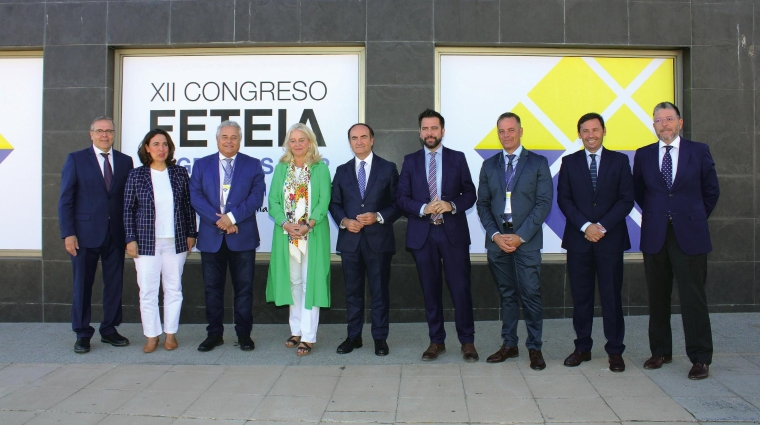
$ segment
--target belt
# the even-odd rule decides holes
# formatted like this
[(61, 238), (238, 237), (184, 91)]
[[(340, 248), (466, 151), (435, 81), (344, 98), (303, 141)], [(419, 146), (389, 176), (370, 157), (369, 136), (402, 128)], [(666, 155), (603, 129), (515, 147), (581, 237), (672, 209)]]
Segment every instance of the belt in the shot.
[(504, 227), (508, 229), (513, 229), (514, 227), (514, 226), (513, 222), (503, 222)]
[(430, 224), (433, 225), (441, 225), (443, 224), (443, 220), (442, 218), (438, 218), (440, 219), (430, 220)]

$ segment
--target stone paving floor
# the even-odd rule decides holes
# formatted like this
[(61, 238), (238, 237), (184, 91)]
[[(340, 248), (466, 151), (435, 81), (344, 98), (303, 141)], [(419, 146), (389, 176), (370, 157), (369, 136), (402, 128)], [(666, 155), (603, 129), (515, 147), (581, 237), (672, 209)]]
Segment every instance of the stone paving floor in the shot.
[[(0, 424), (229, 424), (276, 425), (331, 423), (517, 423), (521, 424), (562, 423), (627, 424), (671, 423), (760, 423), (760, 313), (711, 315), (716, 351), (708, 380), (691, 382), (686, 376), (690, 365), (684, 354), (680, 316), (673, 316), (675, 362), (653, 372), (640, 367), (649, 353), (646, 335), (647, 317), (626, 317), (626, 372), (610, 373), (602, 346), (593, 348), (593, 359), (576, 368), (562, 367), (562, 359), (572, 351), (572, 325), (570, 319), (544, 321), (544, 353), (549, 367), (542, 372), (529, 369), (526, 349), (521, 347), (521, 356), (496, 365), (487, 364), (484, 358), (498, 347), (499, 322), (476, 322), (476, 342), (482, 361), (471, 364), (463, 362), (455, 338), (449, 338), (447, 352), (436, 362), (422, 363), (419, 356), (428, 343), (426, 324), (391, 324), (390, 356), (374, 357), (371, 339), (351, 354), (337, 355), (334, 350), (346, 334), (342, 325), (320, 325), (319, 341), (311, 355), (300, 358), (284, 346), (288, 325), (258, 325), (254, 327), (255, 351), (245, 353), (236, 348), (233, 328), (228, 326), (225, 344), (209, 353), (199, 353), (195, 347), (206, 336), (203, 325), (182, 325), (178, 337), (181, 347), (173, 352), (142, 353), (141, 327), (137, 324), (123, 324), (118, 330), (133, 341), (129, 347), (115, 348), (93, 339), (92, 351), (82, 356), (72, 353), (74, 338), (67, 324), (0, 324)], [(595, 323), (595, 341), (602, 341), (600, 320)], [(456, 335), (452, 324), (446, 324), (449, 335)], [(521, 322), (521, 339), (526, 335)]]

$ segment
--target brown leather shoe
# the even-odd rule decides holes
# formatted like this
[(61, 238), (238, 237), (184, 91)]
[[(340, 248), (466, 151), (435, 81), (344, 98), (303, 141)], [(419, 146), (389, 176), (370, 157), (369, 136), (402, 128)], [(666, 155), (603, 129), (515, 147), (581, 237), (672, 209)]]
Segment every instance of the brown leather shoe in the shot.
[(590, 351), (588, 352), (581, 352), (576, 349), (564, 360), (564, 366), (571, 367), (575, 367), (579, 366), (582, 362), (591, 360), (591, 355)]
[(622, 357), (622, 355), (618, 354), (610, 354), (609, 357), (609, 370), (613, 372), (621, 372), (625, 371), (625, 363)]
[(177, 342), (175, 334), (166, 334), (164, 346), (165, 350), (170, 351), (175, 350), (178, 346), (178, 342)]
[(151, 353), (155, 351), (158, 345), (159, 341), (159, 337), (158, 336), (156, 337), (147, 337), (146, 343), (145, 344), (143, 348), (144, 353)]
[(422, 357), (422, 361), (432, 361), (437, 359), (439, 355), (444, 353), (446, 349), (445, 344), (441, 344), (431, 343), (429, 347), (423, 352)]
[(497, 352), (490, 355), (486, 360), (487, 363), (500, 363), (507, 359), (511, 359), (520, 356), (520, 353), (517, 347), (509, 347), (505, 345), (502, 345)]
[(462, 345), (461, 350), (463, 354), (463, 359), (468, 362), (475, 362), (479, 360), (479, 356), (473, 343), (467, 343)]
[(692, 380), (699, 380), (707, 378), (709, 375), (709, 365), (701, 363), (694, 363), (690, 371), (689, 370), (688, 378)]
[(653, 356), (646, 360), (643, 366), (646, 369), (657, 369), (661, 368), (663, 364), (668, 364), (672, 362), (672, 356)]
[(542, 370), (546, 368), (546, 364), (543, 358), (541, 350), (529, 349), (530, 367), (534, 370)]

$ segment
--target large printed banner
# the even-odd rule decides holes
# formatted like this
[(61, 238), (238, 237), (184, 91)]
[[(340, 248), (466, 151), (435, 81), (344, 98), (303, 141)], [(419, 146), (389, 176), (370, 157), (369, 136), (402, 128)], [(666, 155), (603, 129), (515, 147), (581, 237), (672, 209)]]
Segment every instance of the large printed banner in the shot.
[[(241, 152), (260, 159), (264, 168), (268, 196), (273, 170), (283, 153), (282, 143), (288, 128), (299, 121), (308, 125), (316, 132), (320, 152), (332, 172), (353, 156), (346, 136), (348, 128), (360, 119), (360, 54), (354, 51), (346, 54), (273, 54), (182, 56), (127, 56), (123, 58), (120, 126), (122, 151), (132, 156), (136, 166), (140, 164), (137, 154), (138, 145), (150, 129), (160, 127), (169, 132), (176, 146), (175, 159), (191, 173), (195, 160), (216, 152), (216, 129), (221, 122), (228, 119), (237, 121), (243, 129)], [(273, 222), (269, 216), (266, 197), (257, 215), (261, 240), (260, 252), (270, 252)], [(333, 253), (338, 231), (332, 222)]]
[(42, 112), (43, 58), (13, 57), (0, 57), (0, 129), (0, 223), (0, 250), (27, 250), (38, 251), (42, 250), (41, 229), (42, 207), (41, 203), (42, 177)]
[[(555, 189), (555, 198), (552, 209), (544, 225), (544, 253), (562, 253), (561, 240), (566, 221), (556, 203), (556, 185), (562, 157), (582, 149), (583, 145), (577, 134), (576, 121), (585, 113), (598, 111), (605, 119), (607, 132), (603, 147), (627, 153), (632, 162), (635, 149), (657, 141), (652, 126), (652, 108), (661, 101), (674, 101), (675, 57), (667, 55), (644, 57), (476, 55), (470, 54), (442, 53), (440, 57), (440, 106), (442, 115), (446, 118), (445, 146), (464, 151), (476, 185), (483, 160), (501, 151), (502, 147), (497, 135), (496, 120), (501, 113), (511, 111), (520, 115), (524, 132), (522, 139), (523, 146), (548, 158)], [(473, 207), (467, 214), (472, 240), (471, 253), (483, 253), (485, 234)], [(641, 217), (637, 205), (627, 219), (633, 250), (638, 252)]]

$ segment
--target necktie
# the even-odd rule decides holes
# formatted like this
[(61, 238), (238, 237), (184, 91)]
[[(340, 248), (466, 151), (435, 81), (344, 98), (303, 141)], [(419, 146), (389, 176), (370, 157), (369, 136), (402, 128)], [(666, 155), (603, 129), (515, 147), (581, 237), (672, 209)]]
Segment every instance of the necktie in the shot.
[[(511, 190), (510, 186), (514, 173), (513, 162), (516, 155), (512, 154), (507, 154), (508, 162), (505, 173), (506, 189), (509, 193)], [(505, 222), (512, 222), (512, 213), (505, 213), (504, 218)], [(511, 198), (510, 200), (510, 208), (511, 206)]]
[(665, 146), (666, 151), (662, 163), (662, 167), (661, 171), (664, 179), (668, 188), (668, 190), (672, 190), (673, 176), (673, 166), (672, 159), (670, 153), (672, 146)]
[[(437, 152), (431, 152), (430, 155), (429, 168), (428, 179), (428, 183), (430, 198), (430, 202), (437, 201), (438, 196), (437, 191), (437, 173), (436, 169), (437, 165), (436, 159), (435, 157)], [(442, 214), (432, 215), (431, 220), (435, 221), (442, 218)]]
[[(223, 186), (227, 186), (231, 185), (232, 170), (231, 163), (233, 158), (225, 158), (222, 164), (224, 173)], [(225, 193), (223, 189), (220, 193), (220, 204), (221, 212), (225, 213), (226, 208), (226, 204)]]
[(365, 195), (366, 185), (366, 173), (365, 168), (366, 162), (361, 160), (360, 164), (360, 168), (358, 174), (358, 180), (361, 198), (364, 199)]
[(109, 153), (101, 153), (105, 160), (103, 170), (104, 178), (107, 190), (110, 191), (112, 181), (113, 177), (113, 171), (111, 165), (109, 161)]
[(591, 160), (590, 168), (590, 172), (593, 189), (595, 191), (596, 191), (597, 183), (597, 163), (595, 158), (597, 154), (590, 154)]

